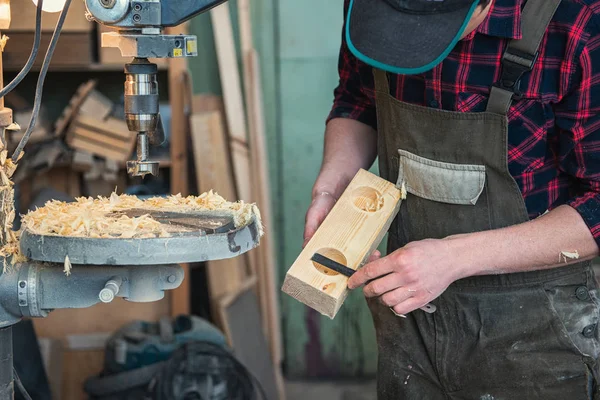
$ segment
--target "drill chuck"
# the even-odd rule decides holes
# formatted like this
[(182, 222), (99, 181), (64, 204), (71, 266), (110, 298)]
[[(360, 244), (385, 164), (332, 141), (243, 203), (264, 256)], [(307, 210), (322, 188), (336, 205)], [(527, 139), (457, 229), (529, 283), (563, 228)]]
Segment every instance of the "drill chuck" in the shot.
[(129, 130), (137, 132), (153, 132), (157, 131), (159, 107), (159, 100), (157, 74), (157, 68), (156, 64), (149, 63), (146, 59), (137, 59), (133, 62), (125, 65), (125, 72), (126, 76), (124, 96), (125, 94), (125, 115)]
[(147, 59), (136, 58), (133, 62), (125, 65), (126, 80), (125, 85), (125, 116), (129, 130), (138, 133), (137, 160), (127, 162), (127, 171), (134, 176), (143, 176), (147, 174), (158, 175), (158, 163), (148, 160), (149, 153), (148, 144), (159, 145), (163, 143), (165, 137), (159, 112), (159, 100), (157, 76), (158, 69), (156, 64), (150, 63)]

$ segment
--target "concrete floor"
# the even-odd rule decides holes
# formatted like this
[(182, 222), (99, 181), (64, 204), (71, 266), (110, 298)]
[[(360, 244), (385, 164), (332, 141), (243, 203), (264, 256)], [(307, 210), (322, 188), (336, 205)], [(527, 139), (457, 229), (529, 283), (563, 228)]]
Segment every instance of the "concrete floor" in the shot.
[(368, 382), (355, 384), (338, 382), (288, 381), (286, 384), (286, 400), (376, 400), (376, 389), (375, 382)]

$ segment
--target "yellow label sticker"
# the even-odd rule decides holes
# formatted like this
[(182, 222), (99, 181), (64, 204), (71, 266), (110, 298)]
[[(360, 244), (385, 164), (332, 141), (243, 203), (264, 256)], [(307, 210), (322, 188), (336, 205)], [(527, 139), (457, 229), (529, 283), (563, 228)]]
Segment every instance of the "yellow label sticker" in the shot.
[(182, 49), (178, 48), (174, 48), (176, 49), (173, 49), (173, 56), (176, 57), (181, 57), (183, 56), (183, 52)]
[(197, 44), (196, 40), (188, 40), (187, 43), (187, 53), (190, 54), (195, 54), (197, 51)]

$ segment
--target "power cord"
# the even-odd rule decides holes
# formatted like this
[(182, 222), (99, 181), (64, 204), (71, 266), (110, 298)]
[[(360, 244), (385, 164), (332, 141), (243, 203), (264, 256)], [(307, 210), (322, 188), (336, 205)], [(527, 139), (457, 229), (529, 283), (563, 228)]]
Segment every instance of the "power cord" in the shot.
[(21, 153), (28, 141), (35, 126), (40, 112), (42, 97), (44, 81), (49, 68), (50, 62), (54, 52), (72, 0), (66, 0), (53, 34), (51, 41), (46, 53), (38, 79), (36, 90), (33, 110), (28, 128), (24, 135), (20, 141), (11, 158), (12, 158), (13, 163), (17, 163)]
[(0, 97), (4, 97), (16, 87), (25, 77), (30, 71), (33, 65), (38, 53), (40, 45), (41, 39), (41, 34), (42, 10), (43, 0), (38, 0), (36, 15), (35, 34), (34, 38), (34, 42), (29, 58), (24, 66), (16, 77), (8, 84), (0, 90)]

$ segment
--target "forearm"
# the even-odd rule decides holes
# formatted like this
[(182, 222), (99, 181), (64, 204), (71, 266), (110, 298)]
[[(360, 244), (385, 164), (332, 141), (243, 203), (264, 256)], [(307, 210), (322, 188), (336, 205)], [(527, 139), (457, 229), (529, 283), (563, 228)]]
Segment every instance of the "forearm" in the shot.
[(377, 154), (377, 133), (373, 128), (356, 120), (342, 118), (338, 118), (330, 121), (327, 125), (325, 135), (324, 154), (323, 161), (319, 175), (313, 187), (313, 196), (326, 192), (338, 198), (360, 168), (367, 169), (373, 164)]
[(460, 277), (479, 275), (520, 272), (551, 268), (559, 266), (567, 266), (574, 262), (595, 258), (599, 252), (598, 247), (589, 229), (577, 211), (569, 206), (561, 206), (539, 218), (525, 223), (501, 229), (454, 236), (446, 239), (452, 253), (459, 254), (460, 265), (456, 266)]

